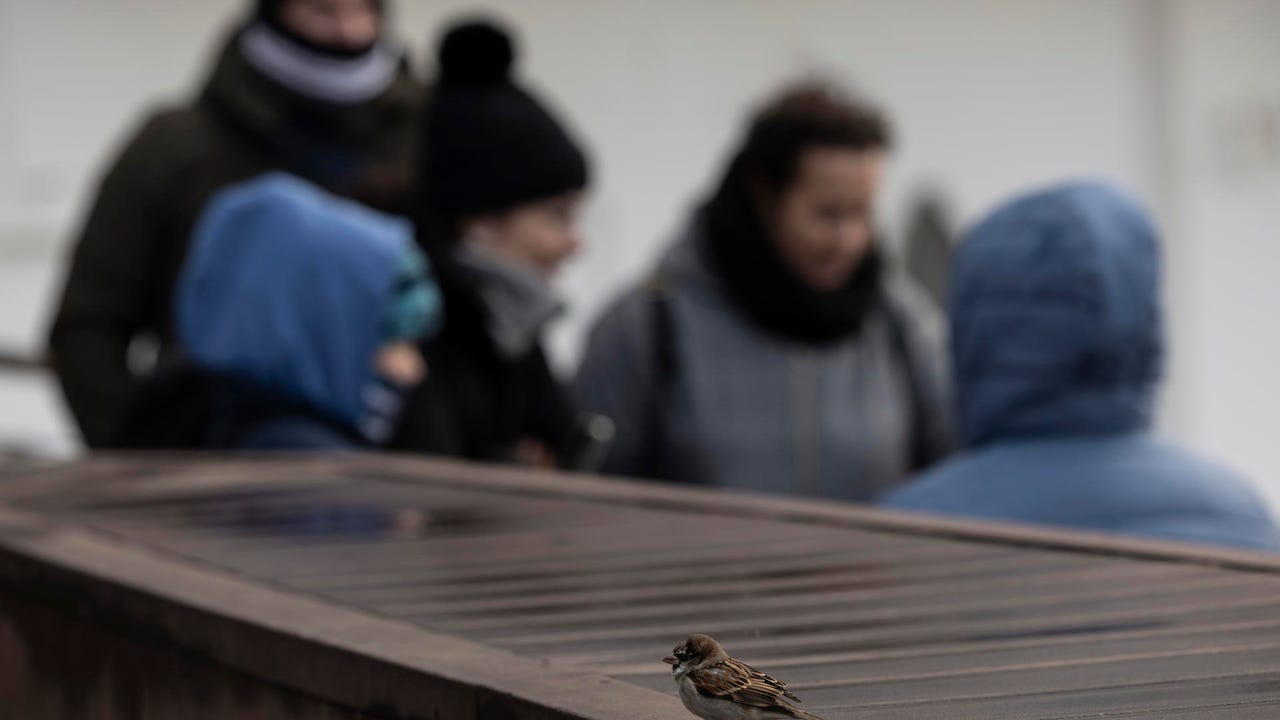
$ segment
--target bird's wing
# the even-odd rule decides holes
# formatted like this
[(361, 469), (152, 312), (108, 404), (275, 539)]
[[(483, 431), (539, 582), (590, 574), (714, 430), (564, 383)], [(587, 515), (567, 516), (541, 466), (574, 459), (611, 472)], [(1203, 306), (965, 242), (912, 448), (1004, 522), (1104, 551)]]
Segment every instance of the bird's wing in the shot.
[(727, 662), (739, 668), (741, 672), (749, 674), (753, 682), (759, 683), (772, 689), (776, 692), (795, 702), (799, 702), (799, 699), (787, 689), (785, 683), (742, 662), (729, 658)]
[(790, 709), (781, 699), (799, 700), (787, 690), (784, 683), (739, 661), (729, 658), (711, 667), (694, 670), (688, 674), (697, 691), (705, 696), (728, 700), (745, 705), (770, 709)]

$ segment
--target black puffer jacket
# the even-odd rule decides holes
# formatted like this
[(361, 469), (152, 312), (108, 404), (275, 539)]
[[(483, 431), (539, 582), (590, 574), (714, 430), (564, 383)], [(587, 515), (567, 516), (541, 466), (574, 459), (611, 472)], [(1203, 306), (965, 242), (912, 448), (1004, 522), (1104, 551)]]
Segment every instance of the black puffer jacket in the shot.
[(516, 459), (516, 445), (523, 440), (535, 440), (552, 453), (561, 465), (574, 465), (577, 450), (576, 413), (561, 383), (553, 375), (541, 345), (515, 361), (501, 356), (487, 333), (485, 311), (472, 290), (455, 280), (455, 276), (436, 262), (445, 296), (446, 320), (442, 333), (423, 347), (429, 370), (428, 379), (408, 399), (402, 417), (402, 425), (390, 445), (395, 449), (507, 463)]
[(96, 448), (114, 444), (137, 384), (127, 362), (129, 345), (141, 335), (157, 338), (164, 356), (171, 341), (171, 297), (192, 226), (207, 200), (221, 188), (271, 170), (291, 171), (336, 193), (385, 209), (400, 210), (411, 173), (422, 90), (403, 63), (393, 84), (373, 101), (346, 106), (329, 105), (307, 98), (267, 78), (248, 63), (239, 50), (237, 33), (226, 44), (201, 95), (188, 106), (153, 113), (115, 159), (102, 181), (74, 251), (61, 302), (50, 335), (50, 355), (69, 404), (87, 442)]

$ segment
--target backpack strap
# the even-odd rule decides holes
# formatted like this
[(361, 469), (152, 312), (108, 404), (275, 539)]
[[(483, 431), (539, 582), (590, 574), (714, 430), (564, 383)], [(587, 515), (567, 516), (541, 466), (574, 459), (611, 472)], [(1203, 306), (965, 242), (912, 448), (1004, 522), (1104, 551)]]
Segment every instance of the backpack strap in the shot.
[(643, 285), (648, 301), (648, 315), (653, 385), (646, 400), (644, 438), (641, 444), (645, 460), (642, 471), (645, 476), (657, 479), (674, 479), (667, 447), (668, 433), (667, 420), (677, 369), (677, 362), (671, 304), (675, 292), (671, 279), (659, 270), (654, 272)]
[(929, 421), (924, 392), (924, 384), (931, 381), (922, 372), (917, 363), (917, 349), (908, 336), (907, 319), (894, 300), (886, 295), (881, 304), (885, 310), (892, 351), (898, 356), (908, 385), (910, 436), (910, 470), (914, 472), (923, 469), (936, 459), (930, 445), (926, 425)]

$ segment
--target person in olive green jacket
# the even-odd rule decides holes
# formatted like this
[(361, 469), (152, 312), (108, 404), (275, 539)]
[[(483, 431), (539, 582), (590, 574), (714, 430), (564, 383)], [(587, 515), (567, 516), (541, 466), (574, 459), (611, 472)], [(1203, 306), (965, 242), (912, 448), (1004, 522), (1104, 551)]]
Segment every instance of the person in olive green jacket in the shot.
[(421, 86), (411, 75), (403, 53), (383, 34), (386, 7), (378, 0), (262, 0), (225, 43), (202, 93), (187, 106), (154, 112), (127, 143), (102, 180), (74, 250), (61, 301), (50, 334), (50, 359), (84, 438), (91, 447), (113, 447), (143, 370), (130, 361), (130, 348), (142, 337), (158, 343), (160, 364), (169, 356), (172, 335), (171, 298), (192, 227), (206, 201), (220, 188), (272, 170), (288, 171), (336, 193), (384, 210), (401, 211), (411, 178)]

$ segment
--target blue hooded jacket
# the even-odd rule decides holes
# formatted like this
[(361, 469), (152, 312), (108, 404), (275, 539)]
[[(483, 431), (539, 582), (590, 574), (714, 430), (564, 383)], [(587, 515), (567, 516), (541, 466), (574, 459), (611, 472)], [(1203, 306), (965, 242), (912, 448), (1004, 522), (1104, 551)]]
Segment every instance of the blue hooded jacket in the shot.
[(294, 176), (275, 172), (224, 190), (210, 201), (194, 229), (191, 247), (179, 278), (176, 297), (177, 336), (183, 352), (202, 368), (241, 380), (312, 409), (349, 428), (359, 429), (368, 411), (370, 388), (380, 387), (371, 362), (380, 345), (399, 337), (413, 342), (440, 324), (441, 302), (436, 287), (425, 280), (425, 260), (416, 252), (410, 223), (333, 196)]
[(1049, 189), (1006, 204), (972, 230), (957, 251), (951, 275), (951, 339), (960, 432), (968, 449), (883, 499), (887, 507), (1071, 526), (1181, 540), (1280, 549), (1280, 538), (1260, 499), (1246, 482), (1227, 469), (1149, 435), (1164, 346), (1159, 295), (1160, 272), (1156, 232), (1142, 208), (1102, 183), (1079, 183)]

